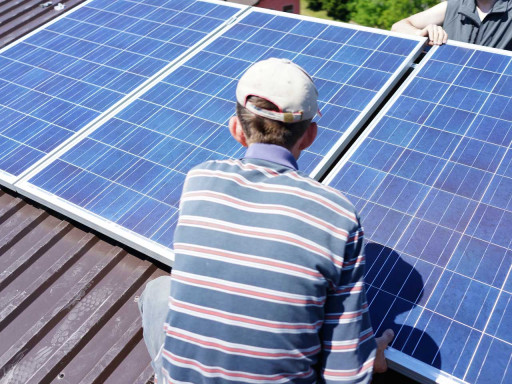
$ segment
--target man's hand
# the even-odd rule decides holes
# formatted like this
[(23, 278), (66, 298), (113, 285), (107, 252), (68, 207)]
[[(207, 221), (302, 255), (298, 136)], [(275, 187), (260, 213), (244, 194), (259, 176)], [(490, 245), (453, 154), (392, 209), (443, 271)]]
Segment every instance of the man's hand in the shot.
[(419, 36), (429, 37), (428, 45), (441, 45), (446, 43), (448, 39), (448, 36), (445, 30), (441, 26), (433, 24), (429, 24), (424, 28), (417, 31)]
[(448, 36), (446, 32), (442, 27), (443, 26), (447, 8), (447, 1), (443, 1), (438, 4), (424, 11), (418, 13), (396, 22), (392, 27), (391, 30), (397, 32), (411, 34), (418, 36), (428, 37), (428, 45), (441, 45), (447, 42)]
[(394, 337), (394, 333), (392, 329), (388, 329), (383, 332), (382, 336), (376, 338), (377, 348), (376, 357), (374, 361), (374, 373), (382, 373), (388, 370), (387, 363), (385, 357), (384, 352)]

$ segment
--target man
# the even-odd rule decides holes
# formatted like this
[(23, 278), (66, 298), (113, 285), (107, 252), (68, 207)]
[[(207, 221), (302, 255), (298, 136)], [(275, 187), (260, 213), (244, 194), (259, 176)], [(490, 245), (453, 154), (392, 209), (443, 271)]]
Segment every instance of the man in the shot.
[[(313, 143), (318, 127), (312, 120), (318, 110), (316, 88), (308, 73), (288, 60), (268, 59), (255, 64), (248, 69), (237, 85), (237, 115), (230, 120), (229, 129), (233, 137), (248, 150), (243, 160), (208, 161), (188, 172), (181, 199), (180, 216), (174, 238), (175, 262), (170, 279), (161, 278), (149, 283), (140, 300), (142, 308), (144, 335), (160, 383), (314, 383), (323, 382), (366, 383), (370, 381), (374, 364), (377, 370), (385, 370), (384, 350), (394, 335), (390, 329), (380, 340), (377, 360), (375, 342), (369, 319), (364, 287), (363, 231), (353, 207), (341, 193), (315, 181), (298, 171), (296, 161), (303, 150)], [(170, 290), (169, 311), (165, 304)], [(165, 320), (165, 340), (161, 329)]]
[(512, 50), (512, 0), (447, 0), (429, 9), (411, 16), (396, 23), (391, 27), (393, 31), (429, 37), (429, 45), (440, 45), (446, 43), (448, 38), (459, 41), (508, 50)]

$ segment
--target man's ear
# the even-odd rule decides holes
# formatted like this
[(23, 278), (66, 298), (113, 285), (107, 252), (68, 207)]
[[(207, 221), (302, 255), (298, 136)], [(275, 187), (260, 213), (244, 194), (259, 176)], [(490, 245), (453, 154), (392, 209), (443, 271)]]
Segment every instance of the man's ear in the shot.
[(229, 121), (229, 124), (228, 124), (231, 135), (235, 138), (235, 140), (241, 144), (242, 146), (247, 147), (247, 143), (245, 135), (242, 129), (242, 127), (240, 121), (237, 116), (232, 116)]
[(312, 122), (309, 126), (300, 140), (299, 149), (301, 151), (309, 147), (314, 141), (317, 135), (318, 129), (316, 122)]

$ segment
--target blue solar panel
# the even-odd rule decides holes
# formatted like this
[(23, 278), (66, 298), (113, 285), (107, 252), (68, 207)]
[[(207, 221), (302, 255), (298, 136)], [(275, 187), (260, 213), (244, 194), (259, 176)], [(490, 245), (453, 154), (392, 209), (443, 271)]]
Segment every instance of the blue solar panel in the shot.
[(456, 44), (434, 48), (385, 109), (325, 181), (344, 192), (355, 204), (361, 215), (367, 237), (367, 278), (370, 309), (375, 330), (380, 333), (389, 326), (397, 332), (392, 347), (429, 365), (422, 373), (435, 377), (437, 369), (471, 383), (512, 383), (511, 361), (512, 357), (512, 274), (512, 148), (512, 58), (510, 53)]
[[(226, 123), (235, 111), (235, 89), (238, 77), (254, 62), (269, 57), (284, 57), (294, 60), (311, 73), (318, 86), (323, 117), (318, 119), (320, 130), (317, 141), (299, 160), (302, 169), (309, 173), (322, 162), (329, 163), (329, 153), (338, 149), (341, 139), (350, 135), (349, 129), (355, 129), (375, 103), (385, 92), (382, 87), (389, 86), (421, 50), (423, 40), (402, 38), (383, 32), (307, 20), (274, 12), (252, 10), (223, 33), (116, 115), (47, 167), (29, 180), (32, 185), (161, 245), (171, 248), (181, 188), (186, 172), (193, 166), (206, 160), (241, 156), (245, 150), (231, 138)], [(84, 191), (83, 186), (90, 183), (95, 189)]]
[(240, 7), (215, 4), (210, 2), (174, 0), (166, 1), (111, 1), (93, 0), (0, 53), (0, 111), (2, 118), (0, 132), (0, 170), (6, 175), (19, 175), (146, 81), (240, 10)]

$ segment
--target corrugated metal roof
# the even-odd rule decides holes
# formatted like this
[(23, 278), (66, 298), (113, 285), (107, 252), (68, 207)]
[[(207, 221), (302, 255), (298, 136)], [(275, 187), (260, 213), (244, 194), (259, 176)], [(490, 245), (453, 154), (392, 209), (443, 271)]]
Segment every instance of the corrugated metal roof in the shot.
[(150, 359), (143, 342), (140, 318), (135, 300), (148, 280), (169, 273), (151, 262), (120, 247), (101, 239), (89, 231), (33, 205), (1, 188), (0, 193), (0, 383), (42, 383), (56, 380), (60, 383), (145, 383), (151, 376)]
[[(57, 17), (67, 10), (71, 9), (86, 0), (48, 1), (50, 0), (0, 0), (0, 48), (6, 45), (40, 26), (41, 25)], [(54, 8), (60, 3), (64, 5), (64, 9), (59, 11)]]

